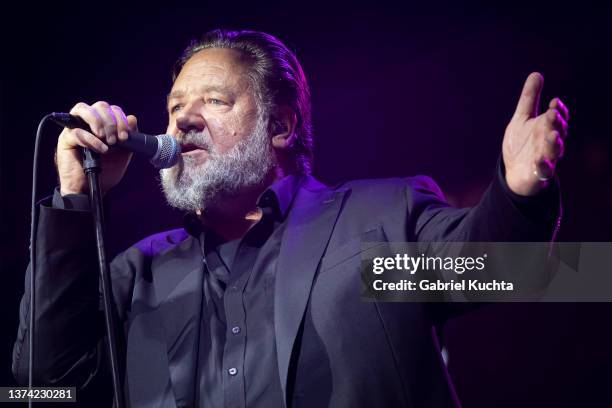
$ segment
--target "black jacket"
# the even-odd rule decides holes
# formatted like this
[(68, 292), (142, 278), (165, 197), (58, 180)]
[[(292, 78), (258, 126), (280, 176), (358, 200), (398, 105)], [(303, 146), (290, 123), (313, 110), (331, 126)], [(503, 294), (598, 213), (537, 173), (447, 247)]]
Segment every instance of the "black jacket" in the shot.
[[(555, 192), (544, 211), (524, 211), (543, 202), (522, 204), (509, 191), (500, 172), (476, 207), (463, 209), (450, 208), (433, 180), (425, 177), (354, 181), (332, 190), (310, 177), (289, 177), (283, 181), (296, 190), (280, 252), (276, 274), (274, 308), (275, 335), (281, 384), (291, 407), (454, 407), (458, 405), (440, 354), (433, 326), (456, 311), (450, 306), (446, 315), (435, 314), (426, 303), (365, 302), (361, 300), (360, 253), (368, 248), (362, 243), (419, 241), (549, 241), (554, 234), (559, 206)], [(203, 268), (198, 240), (181, 229), (151, 236), (116, 257), (112, 263), (113, 289), (126, 337), (126, 389), (132, 407), (190, 407), (193, 399), (196, 343)], [(37, 313), (38, 343), (37, 380), (52, 385), (64, 384), (85, 387), (97, 376), (106, 375), (101, 365), (103, 327), (100, 309), (97, 266), (90, 213), (41, 207), (38, 229), (38, 304)], [(27, 383), (27, 327), (29, 290), (28, 286), (21, 305), (21, 320), (13, 357), (13, 371), (19, 382)], [(317, 375), (313, 369), (326, 371), (330, 379), (329, 386), (314, 393), (308, 391), (308, 375)], [(316, 368), (306, 357), (316, 349)]]

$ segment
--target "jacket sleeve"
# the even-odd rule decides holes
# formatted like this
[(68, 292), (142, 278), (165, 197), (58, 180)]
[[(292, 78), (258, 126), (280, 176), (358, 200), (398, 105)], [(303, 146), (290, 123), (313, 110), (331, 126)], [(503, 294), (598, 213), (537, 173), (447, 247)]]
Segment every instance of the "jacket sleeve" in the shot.
[[(106, 377), (107, 359), (104, 338), (104, 321), (99, 286), (99, 275), (91, 212), (74, 209), (57, 208), (57, 196), (52, 207), (48, 201), (40, 206), (36, 247), (37, 266), (36, 275), (35, 358), (34, 383), (39, 385), (88, 387), (94, 378)], [(128, 250), (117, 257), (110, 265), (114, 298), (120, 322), (126, 322), (136, 272), (146, 261), (143, 254), (138, 251)], [(25, 282), (25, 292), (20, 303), (20, 323), (13, 351), (12, 372), (19, 384), (28, 384), (29, 342), (29, 321), (30, 283), (31, 266), (27, 267)]]
[(497, 173), (477, 205), (471, 208), (456, 209), (447, 203), (439, 187), (428, 177), (418, 177), (414, 181), (410, 199), (413, 212), (419, 215), (413, 220), (417, 240), (424, 243), (449, 241), (460, 242), (548, 242), (554, 239), (560, 224), (561, 212), (561, 203), (558, 184), (556, 179), (544, 190), (532, 197), (523, 197), (512, 192), (505, 182), (505, 171), (501, 160), (499, 160)]

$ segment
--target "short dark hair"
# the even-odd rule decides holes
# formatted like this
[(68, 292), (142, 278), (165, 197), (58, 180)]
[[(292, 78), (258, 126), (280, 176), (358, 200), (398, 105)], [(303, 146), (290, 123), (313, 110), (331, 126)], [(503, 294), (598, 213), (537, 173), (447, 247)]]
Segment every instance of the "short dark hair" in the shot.
[(242, 58), (249, 68), (249, 75), (254, 85), (256, 94), (263, 109), (263, 113), (271, 114), (279, 107), (284, 105), (292, 108), (297, 117), (296, 134), (296, 141), (292, 147), (292, 151), (295, 157), (295, 171), (305, 174), (311, 173), (313, 154), (312, 129), (310, 91), (303, 70), (294, 53), (287, 48), (281, 41), (272, 35), (256, 31), (233, 31), (221, 29), (217, 29), (206, 33), (198, 40), (192, 41), (175, 64), (173, 72), (173, 82), (177, 78), (182, 68), (193, 55), (202, 50), (212, 48), (221, 48), (237, 50), (241, 52)]

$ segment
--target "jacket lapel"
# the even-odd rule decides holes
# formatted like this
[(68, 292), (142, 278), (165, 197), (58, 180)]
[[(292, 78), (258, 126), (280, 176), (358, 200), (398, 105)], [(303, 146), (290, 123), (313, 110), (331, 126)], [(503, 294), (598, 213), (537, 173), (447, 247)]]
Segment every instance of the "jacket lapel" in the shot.
[(298, 191), (289, 215), (287, 228), (281, 245), (275, 283), (274, 315), (278, 366), (283, 393), (286, 397), (288, 371), (292, 351), (296, 338), (308, 301), (315, 274), (334, 227), (347, 189), (332, 191), (309, 176)]
[(197, 239), (189, 237), (174, 249), (168, 252), (167, 256), (162, 255), (153, 267), (153, 278), (158, 304), (158, 310), (165, 335), (171, 384), (178, 407), (187, 406), (192, 403), (197, 359), (197, 347), (199, 339), (199, 323), (201, 316), (203, 265), (201, 250)]

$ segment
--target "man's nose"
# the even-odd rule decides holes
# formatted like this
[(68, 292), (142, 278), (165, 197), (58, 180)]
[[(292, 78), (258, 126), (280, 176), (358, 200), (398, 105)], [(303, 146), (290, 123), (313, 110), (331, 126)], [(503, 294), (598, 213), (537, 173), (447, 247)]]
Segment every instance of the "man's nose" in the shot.
[(197, 103), (190, 103), (184, 106), (179, 112), (176, 117), (176, 125), (179, 130), (184, 134), (190, 131), (195, 131), (199, 132), (205, 130), (206, 123), (204, 117), (202, 116), (201, 109), (202, 108), (201, 104), (196, 102)]

